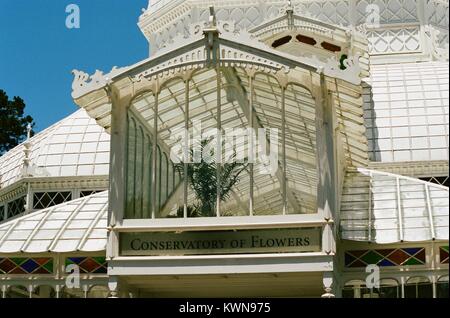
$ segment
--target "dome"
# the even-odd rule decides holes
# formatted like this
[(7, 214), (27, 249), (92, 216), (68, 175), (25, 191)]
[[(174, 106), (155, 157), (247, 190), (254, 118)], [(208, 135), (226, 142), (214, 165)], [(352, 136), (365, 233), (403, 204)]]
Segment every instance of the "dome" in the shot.
[(24, 170), (25, 148), (25, 142), (19, 145), (0, 157), (0, 189), (11, 185), (25, 176), (38, 177), (59, 177), (92, 176), (109, 175), (109, 160), (110, 138), (109, 134), (91, 118), (87, 114), (85, 110), (81, 109), (29, 139), (30, 147), (30, 163), (27, 171)]

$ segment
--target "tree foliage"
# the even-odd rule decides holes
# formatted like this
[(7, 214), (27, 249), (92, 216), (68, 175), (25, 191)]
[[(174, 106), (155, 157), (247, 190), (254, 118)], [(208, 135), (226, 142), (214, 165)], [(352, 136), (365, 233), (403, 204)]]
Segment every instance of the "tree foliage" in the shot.
[(32, 117), (24, 114), (25, 106), (24, 100), (17, 96), (10, 100), (5, 91), (0, 89), (0, 155), (6, 152), (24, 141), (27, 135), (27, 127), (30, 123), (32, 128), (34, 125), (34, 121)]

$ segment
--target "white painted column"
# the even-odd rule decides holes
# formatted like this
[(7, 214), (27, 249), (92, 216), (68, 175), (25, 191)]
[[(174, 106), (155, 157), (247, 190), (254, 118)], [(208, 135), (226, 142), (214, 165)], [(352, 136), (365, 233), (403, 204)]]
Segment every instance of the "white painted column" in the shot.
[(151, 198), (152, 202), (152, 219), (156, 219), (156, 214), (159, 209), (157, 205), (158, 201), (156, 197), (157, 193), (156, 185), (157, 181), (157, 165), (158, 133), (158, 119), (159, 97), (159, 86), (154, 96), (155, 100), (154, 111), (153, 135), (152, 147), (152, 194)]
[(324, 298), (335, 298), (335, 296), (333, 292), (333, 272), (324, 272), (323, 277), (323, 284), (325, 292), (321, 297)]

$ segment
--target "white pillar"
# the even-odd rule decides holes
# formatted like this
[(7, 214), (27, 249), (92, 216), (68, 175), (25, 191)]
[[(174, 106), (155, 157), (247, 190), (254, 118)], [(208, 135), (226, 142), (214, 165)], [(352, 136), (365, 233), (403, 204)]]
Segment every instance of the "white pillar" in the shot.
[(335, 296), (333, 292), (333, 272), (324, 272), (323, 277), (323, 285), (325, 293), (320, 297), (324, 298), (335, 298)]

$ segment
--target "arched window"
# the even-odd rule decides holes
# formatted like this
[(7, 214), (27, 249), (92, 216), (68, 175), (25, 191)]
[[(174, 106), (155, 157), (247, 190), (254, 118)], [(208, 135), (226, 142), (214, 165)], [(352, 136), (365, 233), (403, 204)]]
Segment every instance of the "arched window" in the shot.
[(365, 282), (361, 280), (354, 280), (347, 282), (344, 287), (342, 294), (343, 298), (370, 298), (370, 289), (367, 288)]
[(92, 287), (91, 287), (88, 292), (88, 298), (107, 298), (109, 294), (109, 290), (107, 286), (96, 285)]
[(56, 298), (56, 292), (54, 288), (54, 287), (47, 285), (43, 285), (35, 288), (33, 292), (31, 297), (34, 298)]
[(5, 298), (30, 298), (30, 294), (28, 290), (25, 286), (10, 286), (7, 290), (5, 296)]
[(399, 284), (398, 283), (395, 279), (381, 279), (380, 282), (380, 288), (377, 288), (373, 289), (371, 298), (399, 298), (401, 297)]
[(361, 280), (355, 280), (347, 282), (343, 290), (343, 298), (400, 298), (400, 290), (399, 285), (397, 281), (393, 279), (381, 279), (379, 288), (367, 288), (365, 282)]
[(437, 282), (437, 298), (448, 298), (449, 296), (449, 276), (442, 276), (444, 277), (440, 277)]
[(405, 298), (433, 298), (433, 288), (432, 284), (428, 278), (424, 277), (413, 277), (407, 280), (404, 288), (405, 292)]

